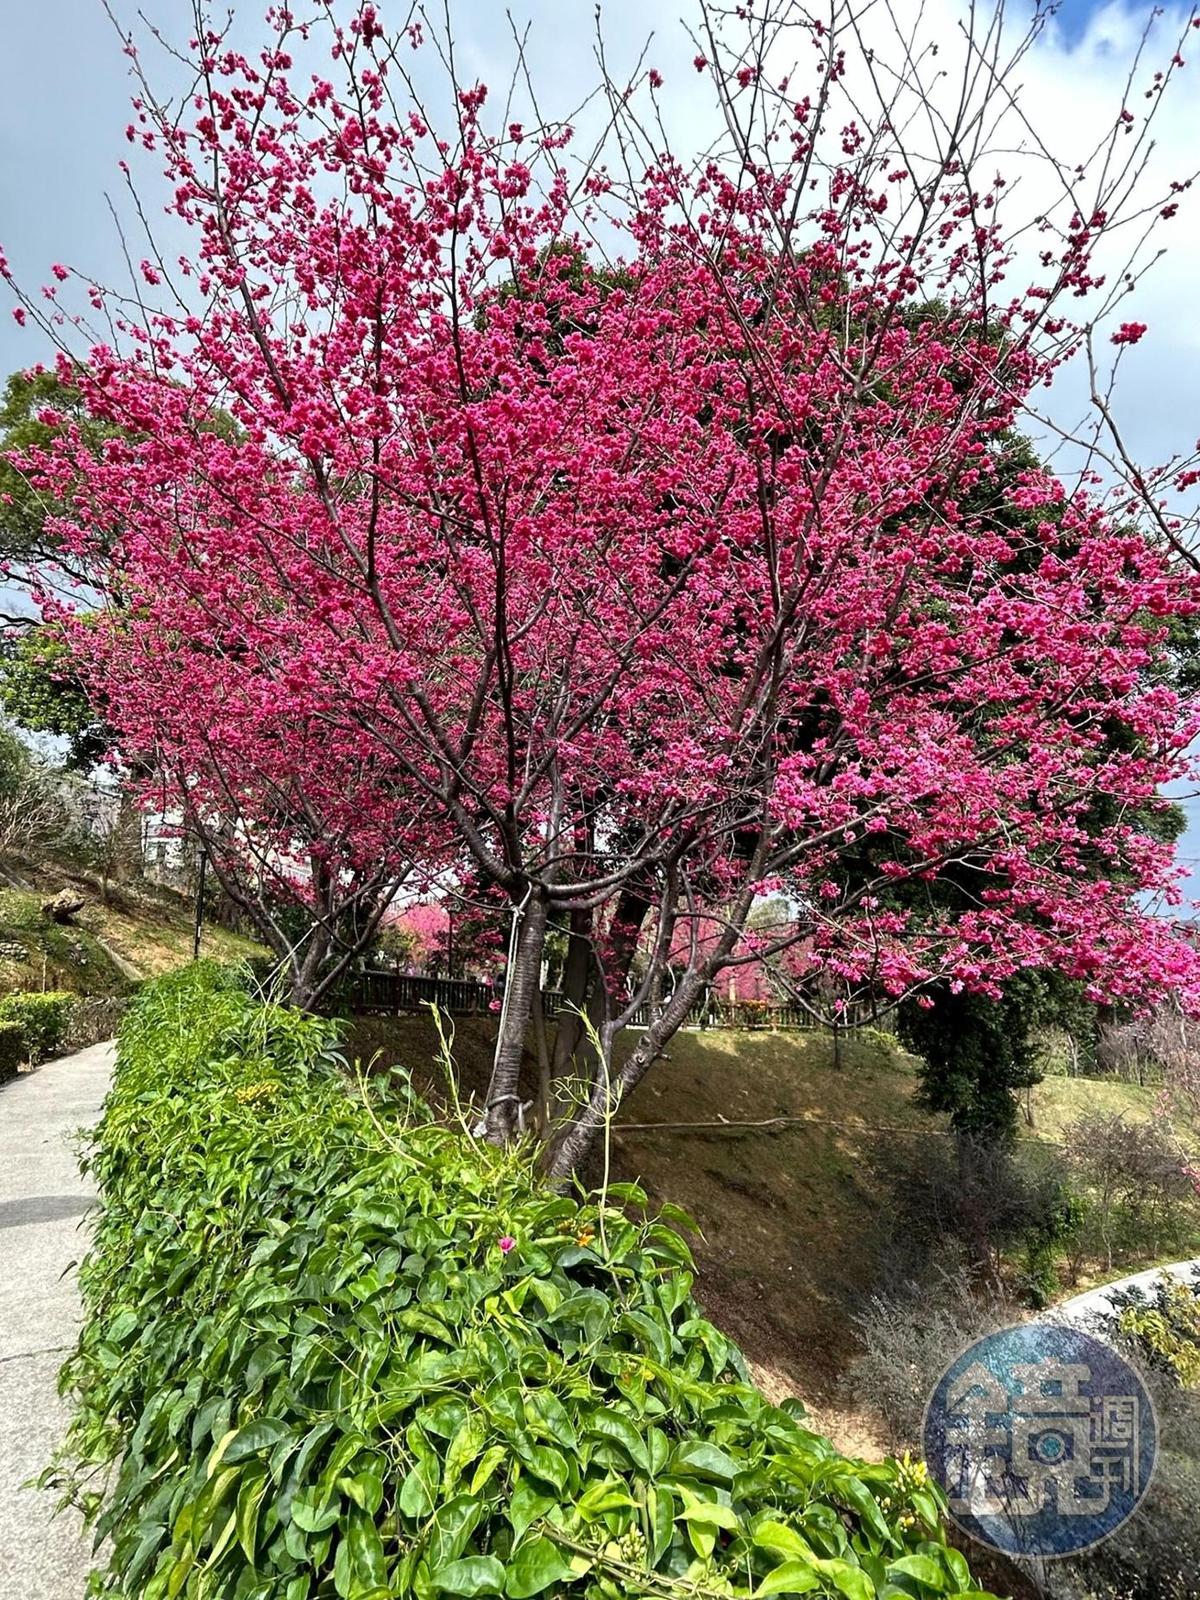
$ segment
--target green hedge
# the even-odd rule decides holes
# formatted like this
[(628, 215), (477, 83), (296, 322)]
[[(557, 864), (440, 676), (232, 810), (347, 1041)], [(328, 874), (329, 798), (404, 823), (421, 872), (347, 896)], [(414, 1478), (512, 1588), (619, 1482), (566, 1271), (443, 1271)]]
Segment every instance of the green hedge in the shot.
[(18, 1023), (0, 1020), (0, 1085), (16, 1077), (27, 1055), (24, 1031)]
[(26, 1058), (34, 1064), (40, 1063), (54, 1054), (65, 1041), (75, 996), (65, 991), (19, 992), (0, 999), (0, 1022), (10, 1022), (20, 1027), (25, 1040)]
[(81, 1276), (87, 1321), (63, 1382), (77, 1399), (66, 1484), (113, 1546), (98, 1594), (205, 1600), (382, 1600), (396, 1596), (621, 1597), (808, 1594), (854, 1599), (974, 1593), (964, 1559), (942, 1541), (939, 1500), (919, 1464), (850, 1462), (805, 1427), (798, 1405), (771, 1406), (747, 1380), (738, 1350), (697, 1312), (679, 1214), (650, 1218), (639, 1190), (621, 1189), (622, 1210), (552, 1194), (538, 1184), (525, 1153), (499, 1151), (427, 1121), (419, 1102), (398, 1090), (383, 1103), (349, 1087), (337, 1051), (337, 1023), (254, 1004), (226, 973), (203, 966), (149, 985), (122, 1022), (116, 1079), (89, 1159), (105, 1202)]

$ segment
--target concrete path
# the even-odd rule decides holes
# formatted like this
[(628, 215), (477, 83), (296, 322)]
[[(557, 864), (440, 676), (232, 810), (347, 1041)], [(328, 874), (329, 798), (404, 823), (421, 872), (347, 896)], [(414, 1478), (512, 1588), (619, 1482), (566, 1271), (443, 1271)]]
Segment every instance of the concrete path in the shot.
[(98, 1117), (111, 1071), (112, 1046), (104, 1043), (53, 1062), (0, 1088), (0, 1600), (82, 1600), (91, 1563), (91, 1542), (71, 1512), (52, 1518), (53, 1494), (19, 1487), (47, 1463), (66, 1423), (67, 1409), (56, 1393), (56, 1372), (76, 1337), (80, 1310), (71, 1266), (85, 1250), (86, 1236), (79, 1223), (93, 1202), (94, 1190), (79, 1173), (71, 1135)]
[(1150, 1291), (1163, 1273), (1178, 1281), (1191, 1281), (1193, 1274), (1200, 1266), (1200, 1259), (1155, 1267), (1099, 1286), (1049, 1308), (1043, 1315), (1043, 1320), (1064, 1321), (1077, 1325), (1087, 1325), (1098, 1316), (1108, 1316), (1112, 1311), (1110, 1297), (1113, 1293), (1135, 1288)]

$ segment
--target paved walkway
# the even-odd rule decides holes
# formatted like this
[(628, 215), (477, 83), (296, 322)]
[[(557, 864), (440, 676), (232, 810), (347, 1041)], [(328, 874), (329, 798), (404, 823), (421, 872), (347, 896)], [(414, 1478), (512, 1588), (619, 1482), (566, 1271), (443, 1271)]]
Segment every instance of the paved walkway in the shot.
[(1106, 1316), (1112, 1313), (1110, 1297), (1114, 1292), (1137, 1288), (1149, 1292), (1164, 1273), (1177, 1281), (1191, 1282), (1194, 1273), (1200, 1266), (1200, 1260), (1191, 1260), (1153, 1268), (1101, 1285), (1049, 1308), (1043, 1315), (1043, 1320), (1065, 1321), (1075, 1324), (1087, 1325), (1098, 1316)]
[(57, 1371), (76, 1335), (80, 1312), (72, 1267), (86, 1245), (80, 1222), (92, 1202), (94, 1191), (79, 1173), (71, 1139), (75, 1130), (96, 1119), (108, 1084), (113, 1046), (98, 1045), (51, 1063), (0, 1088), (0, 1600), (83, 1600), (92, 1547), (73, 1513), (52, 1517), (54, 1495), (19, 1487), (44, 1467), (62, 1434), (67, 1412), (54, 1387)]

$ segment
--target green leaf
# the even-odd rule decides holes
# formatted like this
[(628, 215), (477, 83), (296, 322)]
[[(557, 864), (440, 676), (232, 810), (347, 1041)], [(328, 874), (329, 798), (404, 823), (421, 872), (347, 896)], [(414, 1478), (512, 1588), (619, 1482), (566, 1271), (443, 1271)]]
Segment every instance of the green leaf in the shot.
[(256, 1550), (257, 1530), (260, 1508), (267, 1484), (267, 1476), (265, 1466), (256, 1473), (247, 1473), (239, 1491), (236, 1513), (236, 1529), (238, 1542), (252, 1567), (256, 1564)]
[(647, 1474), (650, 1469), (649, 1457), (645, 1441), (630, 1419), (616, 1411), (599, 1410), (589, 1418), (587, 1428), (588, 1434), (612, 1440), (621, 1446), (635, 1466)]
[(693, 1233), (698, 1234), (702, 1231), (698, 1223), (691, 1214), (679, 1205), (669, 1202), (664, 1202), (659, 1209), (659, 1217), (666, 1223)]
[(840, 1560), (821, 1560), (814, 1564), (823, 1576), (831, 1580), (837, 1589), (850, 1600), (875, 1600), (875, 1589), (868, 1576), (861, 1568)]
[(463, 1400), (456, 1396), (447, 1396), (422, 1408), (414, 1419), (426, 1433), (432, 1433), (448, 1440), (452, 1439), (468, 1419), (468, 1410)]
[(517, 1487), (510, 1498), (507, 1509), (507, 1516), (513, 1531), (514, 1544), (521, 1539), (532, 1522), (541, 1517), (556, 1504), (555, 1498), (544, 1493), (527, 1480), (523, 1480)]
[(836, 1489), (860, 1515), (877, 1538), (885, 1541), (889, 1539), (891, 1531), (881, 1508), (867, 1486), (854, 1476), (848, 1474), (836, 1480)]
[(553, 1326), (564, 1323), (581, 1327), (588, 1342), (598, 1340), (612, 1316), (612, 1307), (607, 1298), (597, 1290), (591, 1288), (578, 1290), (566, 1297), (555, 1312), (547, 1317)]
[(141, 1319), (136, 1311), (128, 1309), (117, 1315), (107, 1329), (107, 1341), (115, 1345), (121, 1345), (139, 1327)]
[(136, 1582), (146, 1570), (157, 1553), (167, 1542), (164, 1532), (161, 1528), (153, 1527), (143, 1532), (125, 1569), (125, 1573), (131, 1576), (131, 1581)]
[(537, 1389), (527, 1400), (524, 1408), (526, 1421), (531, 1430), (551, 1439), (568, 1450), (577, 1449), (577, 1435), (568, 1412), (556, 1395), (550, 1389)]
[(591, 1484), (579, 1499), (575, 1507), (578, 1514), (586, 1523), (612, 1511), (634, 1507), (637, 1503), (628, 1493), (618, 1479), (608, 1479)]
[(304, 1481), (317, 1454), (335, 1430), (335, 1424), (329, 1420), (318, 1424), (309, 1431), (300, 1446), (293, 1469), (294, 1481), (298, 1484)]
[(401, 1313), (398, 1319), (399, 1326), (407, 1331), (418, 1332), (441, 1343), (449, 1343), (454, 1337), (442, 1321), (427, 1310), (414, 1307)]
[(675, 1498), (668, 1490), (651, 1487), (647, 1492), (647, 1510), (651, 1536), (651, 1564), (657, 1566), (670, 1546), (675, 1535), (674, 1513), (675, 1509)]
[(676, 1446), (669, 1460), (669, 1471), (678, 1476), (693, 1476), (725, 1483), (730, 1483), (742, 1468), (734, 1459), (714, 1445), (699, 1441), (688, 1441)]
[(221, 1459), (224, 1464), (233, 1464), (259, 1452), (272, 1448), (291, 1435), (294, 1429), (283, 1419), (264, 1417), (248, 1423), (233, 1434), (223, 1451)]
[(386, 1563), (383, 1543), (373, 1516), (356, 1506), (348, 1514), (346, 1535), (349, 1545), (351, 1567), (357, 1584), (372, 1586), (384, 1585), (386, 1577)]
[(899, 1574), (913, 1578), (923, 1585), (943, 1593), (950, 1585), (940, 1562), (930, 1556), (921, 1554), (909, 1554), (892, 1561), (887, 1566), (888, 1577)]
[(471, 1414), (461, 1424), (454, 1435), (447, 1450), (443, 1470), (444, 1492), (450, 1494), (464, 1469), (476, 1460), (482, 1450), (486, 1436), (484, 1425), (476, 1414)]
[(568, 1479), (568, 1466), (565, 1457), (557, 1450), (549, 1446), (539, 1445), (530, 1445), (520, 1455), (526, 1469), (529, 1473), (551, 1484), (560, 1494), (565, 1491)]
[(618, 1321), (618, 1330), (632, 1332), (645, 1351), (663, 1366), (670, 1361), (671, 1340), (662, 1324), (643, 1312), (629, 1310)]
[(784, 1593), (804, 1593), (820, 1586), (820, 1577), (806, 1561), (789, 1560), (774, 1569), (754, 1591), (755, 1600), (766, 1600), (766, 1597)]
[(440, 1589), (453, 1594), (471, 1597), (488, 1594), (504, 1593), (505, 1571), (500, 1561), (492, 1555), (475, 1555), (452, 1561), (431, 1573), (431, 1582)]
[(560, 1583), (570, 1575), (571, 1567), (568, 1558), (550, 1539), (543, 1536), (521, 1546), (509, 1563), (504, 1591), (510, 1600), (526, 1600), (556, 1583)]
[(758, 1547), (775, 1552), (789, 1558), (813, 1560), (814, 1553), (807, 1541), (794, 1529), (783, 1524), (768, 1521), (759, 1525), (752, 1534), (752, 1541)]
[(221, 1530), (213, 1542), (210, 1550), (206, 1556), (206, 1563), (215, 1566), (226, 1548), (233, 1540), (236, 1532), (237, 1522), (236, 1506), (229, 1514)]
[(917, 1490), (912, 1495), (912, 1503), (914, 1508), (930, 1528), (938, 1528), (941, 1520), (938, 1504), (933, 1494), (926, 1490)]
[(343, 1435), (338, 1441), (323, 1469), (319, 1483), (321, 1490), (326, 1493), (330, 1492), (337, 1479), (369, 1443), (360, 1432), (353, 1431)]
[(446, 1565), (462, 1555), (471, 1536), (484, 1513), (485, 1507), (481, 1500), (465, 1495), (461, 1495), (438, 1507), (433, 1516), (427, 1546), (430, 1565), (435, 1569)]
[(529, 1280), (531, 1292), (537, 1297), (546, 1312), (552, 1316), (563, 1302), (563, 1292), (551, 1279), (534, 1278)]
[(332, 1528), (339, 1518), (339, 1502), (336, 1496), (323, 1493), (319, 1487), (309, 1487), (302, 1490), (294, 1497), (291, 1507), (291, 1519), (304, 1533), (317, 1534)]
[(705, 1501), (693, 1501), (677, 1513), (677, 1520), (700, 1523), (730, 1531), (737, 1531), (740, 1526), (739, 1518), (730, 1507), (715, 1502)]
[(376, 1472), (364, 1471), (354, 1475), (338, 1479), (337, 1486), (355, 1505), (374, 1517), (378, 1513), (384, 1497), (384, 1486), (382, 1478)]
[(489, 1447), (479, 1462), (471, 1479), (469, 1487), (471, 1494), (477, 1494), (484, 1485), (489, 1481), (499, 1464), (505, 1459), (507, 1452), (503, 1445)]
[(945, 1546), (942, 1552), (943, 1559), (952, 1576), (955, 1583), (959, 1589), (970, 1588), (973, 1582), (967, 1561), (961, 1552), (951, 1546)]
[(235, 1429), (230, 1429), (220, 1437), (211, 1453), (206, 1464), (206, 1477), (211, 1478), (216, 1474), (223, 1464), (224, 1453), (236, 1437), (239, 1430)]
[(716, 1543), (717, 1529), (712, 1524), (688, 1522), (686, 1526), (687, 1537), (693, 1549), (702, 1561), (708, 1561), (712, 1556)]
[(428, 1516), (433, 1507), (433, 1496), (431, 1487), (420, 1466), (409, 1471), (403, 1482), (398, 1499), (399, 1510), (407, 1517), (418, 1520)]

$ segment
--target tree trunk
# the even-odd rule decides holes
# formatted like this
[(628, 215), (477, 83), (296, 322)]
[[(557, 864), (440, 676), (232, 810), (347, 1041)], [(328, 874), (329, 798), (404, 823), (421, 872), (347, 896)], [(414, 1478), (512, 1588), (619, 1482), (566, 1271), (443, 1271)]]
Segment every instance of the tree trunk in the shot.
[(570, 941), (564, 977), (564, 998), (578, 1010), (565, 1010), (559, 1015), (552, 1067), (554, 1083), (574, 1073), (595, 1084), (603, 1064), (591, 1036), (601, 1037), (614, 1010), (619, 1012), (626, 1002), (612, 998), (627, 982), (651, 902), (642, 889), (625, 888), (619, 898), (609, 934), (609, 959), (603, 971), (595, 956), (593, 912), (571, 912)]
[(987, 1175), (1002, 1154), (1001, 1142), (959, 1128), (954, 1131), (959, 1182), (960, 1216), (964, 1225), (964, 1238), (971, 1270), (998, 1291), (1000, 1286), (993, 1248), (993, 1231)]
[(493, 1070), (489, 1085), (484, 1123), (486, 1137), (495, 1144), (507, 1143), (519, 1128), (521, 1066), (535, 999), (540, 989), (541, 968), (548, 920), (548, 906), (544, 896), (535, 891), (527, 898), (523, 909), (516, 909), (517, 923), (515, 945), (505, 984), (505, 1000), (501, 1018)]
[(565, 1076), (584, 1036), (583, 1013), (589, 1002), (594, 968), (592, 943), (593, 913), (589, 910), (575, 910), (570, 913), (568, 944), (563, 976), (564, 1009), (559, 1013), (551, 1070), (552, 1080), (556, 1081)]
[(534, 993), (533, 1017), (538, 1069), (538, 1088), (534, 1108), (534, 1125), (540, 1139), (546, 1138), (555, 1113), (550, 1057), (542, 996), (540, 990)]
[(594, 1076), (591, 1096), (574, 1121), (564, 1128), (545, 1162), (545, 1171), (554, 1180), (565, 1180), (582, 1166), (599, 1134), (684, 1022), (708, 979), (701, 972), (689, 971), (682, 977), (665, 1009), (644, 1031), (631, 1055), (617, 1073), (612, 1072), (613, 1032), (607, 1028), (602, 1035), (603, 1057)]

